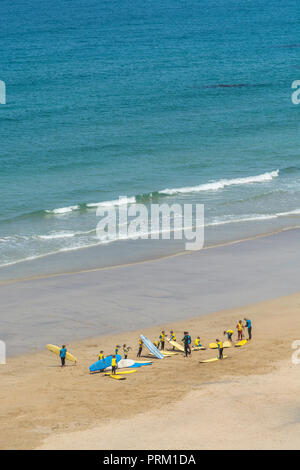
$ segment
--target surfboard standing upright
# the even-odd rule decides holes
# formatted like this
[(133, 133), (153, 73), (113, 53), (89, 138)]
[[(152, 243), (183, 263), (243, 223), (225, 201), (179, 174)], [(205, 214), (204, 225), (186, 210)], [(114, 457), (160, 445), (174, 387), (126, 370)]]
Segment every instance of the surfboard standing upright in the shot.
[(159, 359), (163, 359), (164, 357), (162, 353), (158, 350), (150, 340), (143, 335), (140, 335), (140, 337), (147, 348), (153, 355)]

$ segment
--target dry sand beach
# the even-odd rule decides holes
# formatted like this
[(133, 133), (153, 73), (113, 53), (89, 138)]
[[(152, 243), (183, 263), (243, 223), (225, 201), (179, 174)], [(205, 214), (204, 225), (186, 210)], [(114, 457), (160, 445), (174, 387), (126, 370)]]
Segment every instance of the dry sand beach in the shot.
[[(228, 449), (299, 448), (300, 423), (299, 418), (300, 401), (299, 397), (300, 375), (300, 366), (291, 363), (291, 342), (296, 339), (300, 326), (299, 310), (300, 294), (295, 295), (227, 311), (220, 312), (169, 325), (163, 325), (168, 331), (172, 325), (179, 338), (183, 328), (188, 328), (194, 338), (200, 331), (202, 340), (205, 345), (222, 332), (225, 327), (235, 325), (237, 319), (245, 315), (251, 317), (254, 324), (254, 337), (251, 343), (242, 348), (225, 349), (229, 359), (212, 364), (199, 364), (200, 359), (216, 356), (216, 351), (211, 350), (194, 352), (191, 358), (185, 359), (182, 354), (162, 360), (153, 359), (153, 365), (142, 368), (120, 383), (98, 374), (88, 375), (88, 367), (97, 355), (100, 345), (106, 352), (111, 351), (116, 342), (136, 345), (139, 331), (70, 343), (69, 348), (79, 359), (78, 366), (70, 365), (63, 370), (59, 366), (58, 358), (45, 351), (11, 359), (6, 367), (1, 367), (1, 428), (6, 430), (1, 435), (1, 448), (46, 449)], [(151, 338), (156, 338), (159, 332), (159, 328), (149, 328), (144, 333)]]

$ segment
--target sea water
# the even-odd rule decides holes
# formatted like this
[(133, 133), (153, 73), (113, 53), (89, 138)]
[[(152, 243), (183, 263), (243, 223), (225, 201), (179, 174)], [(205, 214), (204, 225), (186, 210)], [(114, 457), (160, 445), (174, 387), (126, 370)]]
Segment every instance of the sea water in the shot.
[(131, 262), (181, 251), (184, 246), (178, 241), (144, 240), (134, 241), (98, 238), (96, 232), (98, 207), (118, 207), (120, 195), (129, 203), (205, 204), (205, 245), (223, 243), (300, 225), (300, 106), (292, 104), (292, 82), (300, 78), (299, 2), (289, 0), (169, 0), (159, 1), (55, 0), (51, 1), (2, 0), (0, 4), (0, 79), (6, 83), (6, 105), (0, 105), (1, 149), (0, 154), (0, 278), (73, 270)]

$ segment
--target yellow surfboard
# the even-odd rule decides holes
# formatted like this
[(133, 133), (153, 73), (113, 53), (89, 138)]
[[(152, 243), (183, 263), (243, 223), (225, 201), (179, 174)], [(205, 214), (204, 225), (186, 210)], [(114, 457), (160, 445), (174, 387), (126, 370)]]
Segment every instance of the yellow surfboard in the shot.
[(122, 376), (119, 375), (109, 374), (110, 378), (112, 378), (116, 380), (126, 380), (126, 378)]
[[(210, 343), (209, 346), (210, 349), (218, 349), (218, 347), (217, 343)], [(231, 347), (231, 345), (229, 341), (225, 341), (223, 344), (223, 348), (227, 348)]]
[(184, 348), (183, 345), (182, 345), (176, 341), (171, 340), (167, 338), (168, 342), (178, 350), (182, 352), (184, 352)]
[(120, 375), (129, 374), (133, 373), (137, 371), (137, 369), (134, 369), (130, 371), (117, 371), (116, 374), (111, 374), (111, 372), (107, 373), (102, 374), (106, 376), (115, 375)]
[[(60, 350), (61, 348), (55, 345), (49, 344), (47, 344), (46, 347), (46, 349), (50, 351), (55, 354), (55, 355), (60, 356)], [(71, 354), (72, 353), (67, 352), (66, 355), (66, 359), (72, 362), (77, 363), (77, 361), (76, 357)]]
[[(201, 363), (210, 363), (219, 361), (220, 360), (217, 356), (217, 358), (213, 358), (205, 360), (199, 361)], [(223, 359), (225, 359), (229, 356), (223, 356)]]
[[(164, 351), (160, 350), (160, 351), (164, 357), (171, 357), (175, 355), (178, 355), (178, 352), (168, 351)], [(151, 356), (154, 356), (152, 355), (154, 354), (150, 353)]]
[(234, 347), (241, 347), (247, 344), (248, 341), (246, 340), (242, 340), (234, 345), (236, 346)]

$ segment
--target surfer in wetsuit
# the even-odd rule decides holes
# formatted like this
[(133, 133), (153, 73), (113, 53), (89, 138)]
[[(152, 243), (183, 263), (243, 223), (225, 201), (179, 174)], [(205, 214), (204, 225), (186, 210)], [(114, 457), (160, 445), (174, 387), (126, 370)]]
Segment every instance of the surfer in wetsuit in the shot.
[(65, 345), (62, 345), (62, 348), (60, 350), (61, 366), (63, 367), (65, 366), (65, 362), (67, 350)]
[(218, 339), (216, 339), (216, 342), (218, 346), (219, 354), (219, 360), (222, 360), (223, 358), (223, 342)]
[(124, 359), (127, 359), (129, 351), (129, 350), (133, 349), (129, 346), (126, 346), (126, 344), (123, 344), (123, 347)]
[(195, 340), (194, 346), (197, 348), (200, 347), (202, 347), (202, 345), (200, 341), (200, 336), (198, 336)]
[(112, 374), (116, 374), (117, 366), (117, 362), (116, 355), (113, 355), (112, 362), (111, 361), (112, 370)]
[(232, 342), (232, 336), (234, 332), (232, 332), (234, 331), (230, 329), (225, 331), (224, 330), (224, 335), (228, 334), (227, 335), (227, 337), (230, 342)]
[[(175, 341), (176, 343), (176, 337), (172, 329), (170, 332), (170, 341)], [(173, 351), (175, 350), (175, 346), (173, 346)]]
[(238, 341), (242, 340), (243, 338), (243, 331), (244, 327), (242, 323), (242, 320), (240, 320), (236, 326), (238, 333)]
[(139, 347), (137, 355), (137, 357), (141, 357), (141, 355), (143, 347), (143, 342), (141, 338), (139, 338)]
[(187, 356), (191, 355), (191, 350), (190, 346), (191, 342), (191, 337), (188, 332), (185, 331), (184, 334), (184, 338), (183, 336), (182, 342), (184, 343), (185, 357), (189, 357)]
[(98, 360), (104, 360), (104, 354), (102, 350), (101, 350), (98, 356)]
[(160, 336), (159, 338), (160, 340), (161, 350), (164, 350), (165, 342), (165, 331), (162, 331)]
[(245, 326), (248, 330), (248, 339), (251, 340), (252, 338), (252, 324), (250, 319), (245, 318), (244, 317), (245, 323), (246, 321)]

